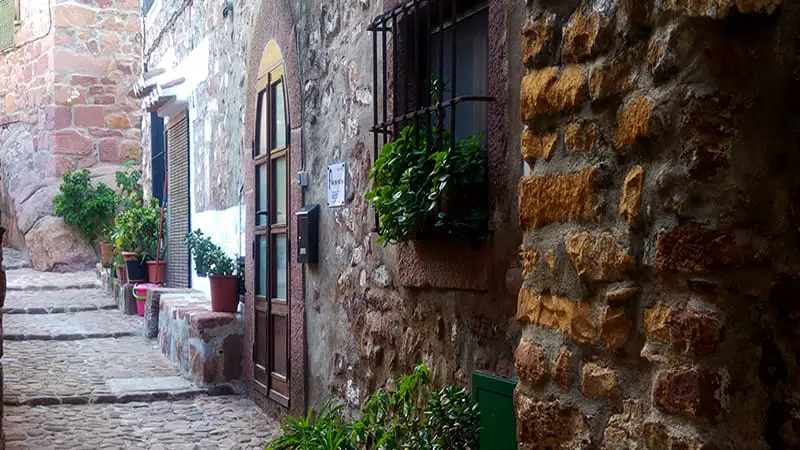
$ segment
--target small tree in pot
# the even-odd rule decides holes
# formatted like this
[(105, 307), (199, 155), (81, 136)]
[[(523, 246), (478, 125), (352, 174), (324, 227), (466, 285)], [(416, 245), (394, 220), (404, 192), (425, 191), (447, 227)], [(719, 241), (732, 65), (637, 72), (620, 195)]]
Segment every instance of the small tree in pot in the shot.
[(193, 256), (197, 273), (201, 276), (208, 276), (210, 282), (212, 310), (216, 312), (236, 312), (238, 307), (239, 281), (239, 267), (233, 258), (227, 256), (223, 250), (215, 244), (198, 229), (188, 234), (185, 241)]

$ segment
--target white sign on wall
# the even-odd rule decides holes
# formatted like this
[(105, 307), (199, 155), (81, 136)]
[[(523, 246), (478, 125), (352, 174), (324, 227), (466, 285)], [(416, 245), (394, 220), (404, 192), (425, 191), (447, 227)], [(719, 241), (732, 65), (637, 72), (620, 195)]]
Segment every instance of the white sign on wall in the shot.
[(346, 198), (347, 184), (346, 180), (347, 176), (346, 163), (340, 163), (328, 166), (328, 181), (327, 185), (328, 203), (328, 207), (339, 207), (345, 205)]

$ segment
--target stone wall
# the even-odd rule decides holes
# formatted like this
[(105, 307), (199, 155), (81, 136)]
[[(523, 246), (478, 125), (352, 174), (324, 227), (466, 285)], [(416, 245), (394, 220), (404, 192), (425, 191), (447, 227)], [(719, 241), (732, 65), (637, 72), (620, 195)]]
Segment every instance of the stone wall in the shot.
[[(61, 175), (68, 170), (90, 168), (96, 178), (114, 186), (113, 174), (122, 160), (139, 157), (140, 115), (139, 104), (128, 94), (140, 73), (141, 41), (138, 0), (106, 0), (75, 2), (59, 2), (48, 9), (48, 2), (21, 0), (19, 25), (15, 36), (17, 47), (4, 53), (0, 62), (0, 161), (3, 181), (0, 185), (0, 206), (9, 232), (7, 244), (29, 250), (33, 267), (42, 270), (64, 270), (89, 267), (94, 259), (94, 252), (78, 238), (77, 233), (52, 216), (52, 198), (56, 194)], [(54, 249), (44, 241), (51, 238), (60, 244), (61, 249)]]
[[(208, 43), (208, 76), (193, 89), (190, 103), (191, 165), (196, 212), (192, 223), (202, 223), (207, 235), (223, 237), (231, 224), (204, 220), (203, 213), (217, 214), (242, 204), (243, 166), (251, 159), (248, 132), (252, 132), (254, 78), (263, 49), (250, 45), (268, 28), (258, 14), (286, 21), (282, 30), (295, 30), (297, 60), (286, 63), (298, 68), (300, 89), (289, 93), (292, 130), (293, 149), (302, 150), (303, 168), (309, 172), (310, 186), (302, 194), (304, 204), (322, 204), (320, 263), (306, 268), (304, 281), (293, 280), (307, 332), (307, 379), (293, 382), (308, 385), (308, 406), (320, 406), (331, 395), (356, 406), (370, 393), (423, 360), (431, 365), (436, 383), (468, 383), (473, 370), (484, 370), (509, 377), (513, 373), (512, 350), (520, 335), (513, 319), (516, 289), (507, 290), (506, 279), (513, 284), (519, 235), (513, 194), (523, 167), (514, 148), (507, 145), (509, 135), (515, 143), (518, 130), (509, 125), (516, 99), (509, 100), (508, 67), (505, 25), (507, 2), (492, 0), (496, 81), (492, 84), (497, 101), (492, 114), (498, 120), (491, 141), (492, 206), (493, 236), (478, 250), (471, 250), (467, 242), (438, 245), (381, 246), (375, 242), (373, 215), (364, 198), (372, 155), (372, 107), (374, 100), (371, 67), (372, 38), (366, 27), (376, 16), (397, 3), (354, 0), (285, 2), (280, 0), (234, 2), (234, 13), (223, 19), (220, 1), (162, 2), (157, 0), (145, 19), (144, 58), (149, 67), (176, 67), (204, 42)], [(326, 208), (325, 191), (327, 165), (348, 161), (350, 195), (345, 208)], [(146, 117), (142, 128), (145, 168), (149, 157), (149, 121)], [(246, 376), (252, 376), (252, 342), (246, 344), (243, 362)], [(284, 56), (296, 53), (282, 48)], [(302, 167), (292, 167), (291, 177)], [(295, 405), (302, 414), (305, 405)], [(248, 253), (248, 241), (241, 250)]]
[(520, 151), (533, 172), (519, 183), (519, 219), (525, 235), (519, 256), (524, 266), (524, 284), (518, 296), (517, 319), (525, 326), (514, 359), (520, 381), (515, 396), (520, 448), (793, 448), (800, 444), (798, 364), (796, 297), (798, 286), (797, 148), (799, 49), (795, 37), (800, 29), (800, 4), (778, 0), (733, 1), (530, 1), (522, 37), (522, 62), (528, 70), (520, 85), (521, 116), (525, 125)]

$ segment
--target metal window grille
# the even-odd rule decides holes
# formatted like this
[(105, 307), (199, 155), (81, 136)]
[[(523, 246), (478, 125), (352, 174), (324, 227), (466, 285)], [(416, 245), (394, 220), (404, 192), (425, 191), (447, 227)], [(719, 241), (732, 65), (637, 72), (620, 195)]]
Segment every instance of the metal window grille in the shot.
[(170, 287), (179, 288), (190, 288), (190, 253), (184, 242), (186, 236), (190, 230), (189, 140), (189, 126), (187, 114), (183, 112), (181, 116), (171, 118), (167, 127), (167, 170), (168, 176), (167, 199), (167, 256), (168, 260), (167, 271), (167, 282)]
[[(473, 2), (461, 0), (410, 0), (376, 17), (368, 28), (373, 34), (373, 80), (375, 99), (373, 103), (374, 132), (374, 149), (376, 158), (381, 147), (408, 125), (424, 126), (427, 130), (429, 146), (433, 128), (450, 130), (451, 147), (455, 145), (457, 108), (460, 104), (492, 101), (493, 97), (479, 93), (464, 93), (465, 89), (459, 89), (457, 45), (462, 22), (477, 14), (487, 14), (488, 7), (485, 2)], [(449, 70), (450, 77), (446, 80), (442, 79)], [(451, 67), (445, 68), (445, 59)], [(451, 38), (445, 39), (447, 33)]]
[(0, 51), (14, 47), (14, 24), (16, 16), (16, 0), (0, 0)]

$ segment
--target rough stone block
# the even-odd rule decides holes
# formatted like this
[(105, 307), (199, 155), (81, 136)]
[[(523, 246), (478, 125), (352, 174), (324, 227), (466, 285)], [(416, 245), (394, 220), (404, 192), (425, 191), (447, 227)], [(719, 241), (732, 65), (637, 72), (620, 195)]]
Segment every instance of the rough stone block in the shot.
[(545, 448), (560, 449), (585, 448), (591, 443), (591, 430), (589, 421), (578, 407), (557, 401), (535, 401), (516, 390), (514, 398), (514, 402), (517, 419), (517, 440), (522, 448)]
[(606, 281), (617, 281), (623, 278), (624, 273), (634, 267), (634, 258), (622, 250), (612, 235), (607, 232), (601, 233), (595, 240), (586, 232), (575, 234), (568, 234), (565, 240), (566, 250), (579, 276), (584, 280), (593, 282)]
[(75, 106), (73, 110), (75, 125), (81, 127), (101, 127), (105, 125), (105, 108), (101, 106)]
[(520, 290), (518, 301), (517, 318), (521, 323), (534, 324), (558, 331), (577, 341), (584, 343), (596, 343), (597, 331), (591, 317), (591, 311), (588, 303), (584, 301), (572, 302), (568, 298), (549, 295), (540, 295), (529, 289), (525, 288)]
[[(598, 10), (586, 8), (580, 8), (574, 12), (570, 19), (563, 29), (563, 46), (562, 53), (565, 60), (575, 62), (594, 55), (603, 50), (607, 45), (607, 31), (611, 22)], [(607, 4), (613, 4), (613, 2), (607, 2)]]
[(114, 138), (104, 138), (99, 141), (98, 146), (98, 155), (101, 161), (118, 163), (122, 162), (123, 158), (119, 146), (118, 140)]
[(617, 118), (618, 122), (617, 147), (622, 148), (626, 146), (634, 144), (638, 138), (650, 136), (651, 130), (651, 121), (653, 117), (654, 106), (651, 100), (641, 94), (631, 99), (620, 108)]
[(521, 225), (525, 228), (537, 228), (556, 222), (573, 221), (571, 220), (593, 221), (597, 216), (597, 199), (594, 188), (595, 173), (596, 169), (592, 167), (587, 167), (576, 173), (531, 177), (525, 177), (521, 182), (519, 190), (519, 213)]
[(619, 388), (616, 378), (616, 373), (611, 369), (600, 366), (594, 363), (587, 363), (582, 367), (581, 390), (585, 396), (594, 398), (601, 397), (615, 397), (619, 395)]
[(551, 133), (537, 134), (526, 128), (522, 133), (521, 150), (523, 158), (532, 169), (537, 159), (543, 158), (546, 160), (550, 158), (554, 150), (558, 135), (557, 133)]
[(517, 348), (515, 352), (515, 365), (517, 374), (520, 380), (534, 387), (544, 381), (547, 370), (547, 364), (542, 347), (524, 340), (522, 340)]
[(566, 128), (564, 134), (565, 147), (571, 151), (575, 151), (587, 154), (594, 153), (597, 145), (599, 131), (596, 123), (588, 121), (582, 121), (569, 124)]
[(97, 12), (91, 9), (79, 5), (69, 4), (55, 4), (53, 17), (55, 26), (61, 28), (69, 28), (79, 26), (88, 26), (94, 24)]
[(633, 55), (628, 52), (618, 57), (609, 57), (592, 67), (589, 78), (589, 90), (592, 101), (600, 101), (626, 92), (631, 88), (635, 71), (635, 65)]
[(569, 376), (570, 360), (572, 356), (572, 352), (565, 346), (562, 346), (558, 354), (552, 363), (552, 377), (556, 385), (566, 390), (569, 386)]
[(53, 129), (58, 130), (68, 128), (72, 125), (72, 116), (70, 108), (65, 106), (47, 106), (45, 115), (48, 125), (47, 129)]
[(732, 12), (737, 11), (743, 13), (761, 13), (770, 14), (774, 13), (784, 0), (697, 0), (693, 1), (677, 0), (664, 0), (662, 7), (668, 11), (678, 11), (693, 17), (706, 17), (719, 20), (727, 18)]
[(615, 352), (627, 341), (634, 325), (624, 309), (612, 307), (605, 307), (602, 311), (598, 319), (599, 328), (601, 337), (605, 342), (606, 346), (610, 351)]
[(60, 130), (54, 132), (52, 136), (53, 142), (51, 149), (54, 154), (67, 155), (77, 155), (84, 156), (92, 153), (93, 149), (92, 141), (82, 135), (77, 131), (73, 130)]
[(124, 129), (131, 128), (132, 124), (130, 119), (128, 115), (123, 113), (118, 113), (114, 114), (110, 114), (106, 116), (106, 124), (109, 128), (114, 129)]
[(575, 107), (582, 102), (586, 84), (583, 67), (576, 65), (570, 65), (561, 69), (553, 67), (543, 69), (530, 73), (523, 78), (521, 88), (521, 109), (523, 121), (528, 121), (540, 115), (554, 113)]
[(53, 62), (55, 71), (63, 73), (76, 74), (105, 75), (109, 73), (114, 66), (113, 60), (108, 58), (103, 58), (91, 55), (86, 55), (63, 49), (58, 49), (54, 51), (54, 57)]
[(519, 252), (519, 257), (522, 264), (522, 276), (525, 277), (529, 274), (534, 272), (538, 263), (539, 259), (539, 253), (534, 250), (523, 250)]
[(649, 340), (668, 344), (674, 351), (698, 357), (706, 357), (715, 353), (720, 343), (722, 335), (722, 325), (714, 314), (697, 311), (690, 307), (680, 308), (668, 307), (662, 303), (658, 303), (645, 311), (644, 319), (646, 334)]
[(727, 411), (730, 398), (728, 391), (729, 387), (729, 376), (726, 370), (713, 371), (702, 369), (687, 369), (678, 371), (666, 371), (658, 373), (653, 390), (653, 403), (659, 410), (671, 414), (678, 414), (707, 419), (713, 425), (718, 422)]
[(688, 223), (668, 231), (663, 231), (658, 234), (656, 244), (656, 265), (659, 271), (666, 272), (690, 272), (698, 273), (711, 272), (716, 270), (742, 267), (745, 262), (745, 256), (743, 250), (737, 245), (735, 233), (729, 231), (705, 228), (695, 223)]
[(40, 271), (62, 271), (82, 270), (93, 267), (97, 260), (94, 250), (85, 242), (76, 229), (67, 225), (59, 218), (48, 216), (38, 221), (25, 236), (25, 241), (33, 267)]
[(545, 13), (534, 20), (529, 20), (523, 25), (522, 40), (522, 53), (523, 63), (526, 67), (533, 68), (546, 64), (546, 60), (552, 50), (554, 40), (553, 33), (554, 24), (556, 19), (555, 14), (549, 13)]
[(637, 166), (628, 173), (624, 181), (619, 206), (619, 214), (625, 217), (630, 225), (634, 227), (638, 226), (638, 221), (639, 211), (641, 204), (641, 194), (643, 186), (643, 169)]

